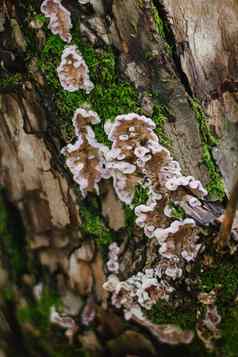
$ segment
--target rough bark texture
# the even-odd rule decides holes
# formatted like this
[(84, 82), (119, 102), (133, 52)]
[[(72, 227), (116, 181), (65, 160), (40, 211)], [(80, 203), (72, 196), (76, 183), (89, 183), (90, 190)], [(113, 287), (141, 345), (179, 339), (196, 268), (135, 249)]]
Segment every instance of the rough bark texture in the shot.
[[(29, 89), (23, 90), (21, 95), (2, 95), (1, 102), (1, 186), (7, 187), (9, 199), (18, 209), (24, 221), (24, 225), (27, 231), (27, 239), (32, 242), (32, 245), (37, 244), (38, 239), (47, 242), (50, 235), (53, 241), (66, 238), (72, 240), (74, 228), (80, 223), (79, 213), (77, 209), (76, 198), (72, 190), (66, 180), (56, 167), (52, 167), (52, 155), (48, 146), (46, 136), (44, 139), (44, 134), (46, 131), (46, 117), (37, 99), (34, 87)], [(56, 147), (51, 144), (51, 151), (56, 153)], [(67, 227), (70, 227), (71, 232), (67, 232)], [(75, 232), (77, 238), (77, 229)]]
[(112, 42), (119, 50), (122, 70), (134, 84), (143, 97), (143, 93), (148, 91), (158, 95), (164, 100), (169, 109), (169, 121), (166, 125), (166, 132), (171, 140), (174, 155), (178, 160), (186, 174), (192, 174), (207, 183), (207, 174), (205, 168), (196, 164), (202, 160), (202, 145), (196, 120), (183, 85), (177, 76), (174, 64), (166, 53), (165, 46), (156, 29), (156, 25), (152, 17), (153, 10), (151, 1), (146, 2), (140, 6), (137, 1), (131, 0), (127, 2), (122, 1), (114, 2), (112, 6), (113, 20), (112, 25), (110, 26)]
[(182, 1), (164, 0), (163, 6), (175, 37), (182, 70), (186, 75), (190, 86), (194, 95), (202, 101), (209, 117), (209, 124), (220, 138), (219, 144), (214, 150), (214, 155), (225, 180), (226, 187), (228, 192), (230, 191), (233, 183), (233, 172), (237, 167), (238, 163), (237, 124), (238, 117), (237, 116), (237, 51), (238, 51), (236, 38), (238, 29), (237, 21), (238, 13), (238, 6), (237, 2), (232, 0), (222, 1), (217, 0), (209, 3), (206, 1), (200, 1), (199, 4), (195, 1)]
[[(71, 121), (62, 114), (64, 109), (70, 118), (72, 113), (78, 106), (78, 99), (67, 99), (71, 109), (67, 109), (62, 97), (58, 100), (55, 84), (56, 72), (49, 75), (44, 62), (39, 64), (40, 52), (47, 53), (46, 42), (50, 34), (40, 15), (40, 4), (36, 1), (14, 1), (0, 0), (0, 59), (1, 63), (0, 84), (0, 183), (1, 187), (0, 208), (0, 289), (3, 293), (0, 297), (0, 356), (120, 356), (136, 355), (141, 356), (205, 356), (207, 351), (195, 340), (195, 350), (185, 347), (172, 348), (159, 343), (147, 330), (135, 323), (126, 322), (118, 311), (108, 306), (107, 295), (102, 286), (105, 281), (105, 261), (108, 242), (115, 238), (122, 243), (122, 273), (126, 278), (130, 273), (141, 269), (154, 253), (155, 248), (143, 238), (143, 232), (130, 223), (123, 207), (115, 195), (111, 182), (102, 183), (100, 198), (92, 194), (84, 201), (64, 165), (60, 150), (72, 137)], [(160, 104), (162, 122), (158, 122), (158, 130), (186, 174), (201, 180), (204, 185), (211, 183), (210, 198), (214, 199), (218, 190), (221, 196), (219, 169), (225, 181), (226, 193), (230, 192), (234, 171), (238, 163), (237, 55), (238, 5), (235, 0), (220, 1), (172, 0), (154, 1), (144, 0), (107, 0), (89, 1), (86, 5), (72, 0), (61, 2), (71, 11), (76, 39), (82, 37), (89, 52), (94, 48), (99, 56), (110, 47), (116, 60), (117, 84), (130, 82), (135, 88), (137, 95), (136, 104), (144, 115), (153, 116)], [(50, 306), (63, 304), (76, 320), (80, 327), (71, 344), (58, 327), (49, 324)], [(179, 297), (182, 313), (197, 309), (190, 302), (186, 305), (186, 292)], [(45, 288), (40, 302), (34, 288), (42, 282)], [(218, 348), (214, 355), (232, 357), (236, 355)], [(232, 265), (232, 277), (227, 286), (231, 284), (238, 288)], [(82, 320), (89, 319), (92, 315), (92, 325), (85, 326)], [(218, 142), (214, 141), (210, 128), (219, 136)], [(94, 224), (89, 223), (89, 211)], [(112, 97), (111, 106), (118, 100)], [(90, 103), (96, 105), (93, 96)], [(200, 99), (201, 107), (195, 99)], [(212, 152), (219, 168), (215, 164)]]

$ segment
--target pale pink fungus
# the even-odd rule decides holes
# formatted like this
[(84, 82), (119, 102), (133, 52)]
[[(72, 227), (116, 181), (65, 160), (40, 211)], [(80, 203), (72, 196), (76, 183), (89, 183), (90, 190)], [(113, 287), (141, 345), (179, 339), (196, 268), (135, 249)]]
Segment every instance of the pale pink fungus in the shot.
[(76, 109), (73, 119), (73, 124), (75, 128), (75, 132), (77, 136), (77, 141), (73, 144), (68, 144), (64, 149), (63, 147), (62, 152), (66, 157), (66, 163), (73, 175), (74, 180), (78, 183), (83, 196), (86, 196), (87, 192), (92, 192), (94, 191), (99, 192), (98, 184), (102, 178), (108, 178), (108, 173), (106, 167), (104, 155), (107, 149), (103, 144), (98, 143), (92, 130), (89, 124), (97, 124), (100, 120), (95, 112), (89, 111), (82, 108)]
[(80, 89), (84, 89), (88, 95), (94, 87), (93, 83), (90, 80), (88, 67), (79, 51), (76, 46), (70, 46), (65, 48), (62, 54), (61, 58), (61, 62), (57, 70), (59, 79), (62, 86), (66, 91), (72, 92), (76, 91)]
[(41, 11), (46, 17), (50, 19), (48, 27), (52, 32), (52, 33), (60, 36), (62, 40), (68, 43), (70, 43), (72, 38), (70, 31), (72, 27), (71, 19), (70, 17), (70, 13), (61, 3), (61, 1), (57, 0), (45, 0), (41, 5)]

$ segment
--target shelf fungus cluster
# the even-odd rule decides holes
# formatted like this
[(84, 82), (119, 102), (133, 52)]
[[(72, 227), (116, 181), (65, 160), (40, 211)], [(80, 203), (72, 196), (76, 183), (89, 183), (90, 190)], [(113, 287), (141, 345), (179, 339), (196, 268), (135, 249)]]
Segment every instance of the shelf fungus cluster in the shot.
[[(169, 202), (169, 197), (173, 202), (185, 199), (186, 193), (191, 193), (202, 197), (207, 194), (199, 181), (190, 176), (186, 177), (181, 174), (181, 170), (179, 164), (171, 158), (169, 151), (159, 143), (159, 138), (154, 132), (156, 125), (151, 119), (144, 116), (140, 116), (134, 113), (117, 116), (113, 123), (106, 123), (105, 130), (108, 135), (109, 140), (112, 141), (112, 147), (107, 156), (108, 167), (112, 169), (112, 174), (114, 182), (114, 187), (119, 198), (127, 204), (131, 204), (134, 196), (136, 186), (140, 183), (149, 188), (150, 198), (148, 202), (148, 210), (151, 206), (153, 212), (157, 201), (165, 200)], [(193, 204), (196, 204), (194, 200)]]
[(69, 144), (61, 150), (66, 158), (66, 163), (73, 175), (74, 181), (78, 183), (82, 194), (85, 198), (87, 192), (92, 192), (95, 190), (99, 192), (98, 184), (101, 179), (109, 177), (105, 163), (105, 153), (107, 149), (105, 146), (97, 142), (93, 131), (90, 125), (96, 124), (100, 122), (98, 115), (92, 111), (88, 111), (82, 108), (76, 109), (73, 119), (73, 123), (77, 139), (74, 144)]
[(117, 116), (113, 123), (106, 123), (105, 130), (110, 141), (112, 141), (112, 147), (107, 156), (107, 162), (108, 166), (112, 171), (114, 186), (116, 192), (120, 200), (127, 204), (131, 204), (134, 196), (136, 186), (143, 181), (143, 171), (147, 161), (151, 160), (155, 142), (159, 145), (157, 136), (154, 133), (155, 125), (151, 119), (132, 113), (130, 114)]
[(123, 308), (126, 319), (143, 314), (143, 309), (148, 310), (160, 299), (167, 300), (175, 289), (174, 282), (182, 277), (186, 264), (193, 262), (196, 258), (201, 248), (201, 243), (199, 243), (198, 228), (194, 220), (188, 217), (175, 219), (173, 215), (173, 205), (179, 206), (181, 202), (185, 202), (195, 209), (201, 205), (199, 198), (203, 197), (207, 194), (201, 183), (190, 176), (183, 176), (179, 164), (173, 160), (168, 150), (159, 143), (159, 137), (154, 133), (155, 125), (151, 119), (133, 113), (118, 116), (113, 123), (106, 123), (105, 130), (112, 143), (111, 150), (96, 141), (91, 125), (96, 124), (100, 121), (96, 113), (80, 108), (74, 114), (73, 123), (77, 139), (76, 143), (67, 145), (62, 151), (66, 158), (66, 163), (73, 175), (74, 179), (79, 185), (83, 196), (88, 192), (94, 191), (99, 192), (98, 184), (100, 180), (112, 177), (115, 190), (120, 200), (131, 205), (137, 184), (143, 185), (148, 188), (149, 196), (146, 204), (135, 207), (136, 224), (143, 229), (145, 234), (149, 239), (153, 239), (157, 248), (157, 260), (155, 265), (133, 275), (126, 280), (120, 281), (119, 247), (114, 242), (109, 248), (109, 259), (107, 267), (110, 274), (104, 288), (112, 294), (112, 304), (118, 308)]
[[(159, 137), (154, 133), (155, 125), (151, 119), (133, 113), (126, 115), (121, 115), (116, 118), (114, 123), (107, 124), (105, 129), (112, 144), (111, 150), (106, 153), (106, 162), (113, 178), (115, 190), (119, 198), (126, 204), (131, 204), (134, 196), (136, 186), (140, 184), (147, 188), (150, 195), (146, 204), (135, 206), (136, 224), (143, 229), (145, 234), (149, 239), (153, 239), (157, 248), (157, 259), (156, 264), (131, 276), (126, 280), (120, 281), (120, 268), (109, 276), (104, 288), (112, 294), (112, 304), (118, 308), (122, 308), (127, 319), (135, 317), (140, 318), (144, 309), (149, 310), (159, 299), (168, 300), (175, 289), (175, 282), (182, 277), (187, 264), (195, 260), (202, 246), (199, 242), (198, 227), (193, 219), (185, 216), (180, 219), (175, 219), (173, 215), (173, 207), (179, 207), (182, 202), (186, 202), (194, 210), (201, 205), (200, 198), (206, 197), (207, 193), (200, 182), (191, 176), (183, 176), (178, 162), (173, 160), (168, 150), (159, 143)], [(110, 253), (108, 265), (111, 265), (111, 251)]]
[(68, 43), (70, 43), (72, 38), (70, 31), (72, 27), (70, 12), (63, 6), (59, 0), (45, 0), (41, 5), (41, 12), (50, 20), (49, 23), (49, 28), (52, 32), (52, 33), (60, 36), (62, 40)]
[[(115, 191), (120, 200), (134, 209), (136, 217), (136, 223), (144, 232), (145, 236), (153, 242), (156, 252), (156, 257), (141, 271), (131, 271), (132, 275), (126, 279), (120, 280), (122, 275), (120, 269), (121, 249), (115, 242), (109, 246), (109, 259), (107, 263), (107, 268), (109, 275), (105, 283), (101, 282), (100, 286), (110, 293), (112, 305), (123, 310), (125, 318), (134, 320), (144, 326), (162, 342), (171, 344), (190, 343), (194, 334), (190, 331), (183, 331), (173, 325), (155, 325), (146, 319), (145, 312), (160, 300), (169, 300), (176, 288), (176, 282), (184, 277), (185, 267), (195, 261), (202, 245), (199, 241), (199, 228), (193, 218), (200, 215), (202, 211), (200, 199), (204, 198), (207, 194), (200, 181), (191, 176), (183, 176), (179, 163), (172, 158), (170, 152), (160, 144), (159, 139), (155, 132), (156, 126), (152, 119), (133, 113), (118, 115), (113, 122), (106, 122), (104, 129), (112, 144), (110, 149), (96, 140), (92, 125), (99, 124), (100, 120), (96, 112), (82, 108), (77, 108), (73, 117), (73, 125), (75, 130), (76, 140), (73, 144), (69, 144), (62, 149), (67, 165), (71, 172), (74, 180), (79, 185), (83, 198), (90, 192), (95, 192), (99, 194), (99, 182), (103, 179), (112, 178)], [(88, 94), (95, 86), (90, 80), (88, 67), (77, 47), (71, 44), (63, 50), (60, 64), (57, 69), (59, 80), (64, 89), (71, 92), (83, 89)], [(69, 11), (63, 7), (59, 0), (44, 0), (41, 6), (42, 13), (50, 19), (49, 27), (54, 34), (58, 34), (65, 42), (71, 43), (72, 39), (70, 32), (72, 26)], [(206, 318), (197, 327), (198, 336), (202, 339), (207, 330), (216, 338), (217, 329), (220, 319), (214, 306), (208, 306)], [(82, 273), (78, 274), (79, 251), (75, 251), (70, 258), (69, 271), (71, 287), (80, 290)], [(73, 320), (60, 315), (52, 307), (51, 316), (51, 321), (66, 329), (66, 334), (71, 338), (77, 329)], [(137, 185), (143, 186), (148, 192), (148, 199), (146, 203), (133, 207), (133, 200)], [(182, 208), (182, 215), (176, 217), (173, 212), (178, 207)], [(89, 1), (78, 1), (83, 5)]]

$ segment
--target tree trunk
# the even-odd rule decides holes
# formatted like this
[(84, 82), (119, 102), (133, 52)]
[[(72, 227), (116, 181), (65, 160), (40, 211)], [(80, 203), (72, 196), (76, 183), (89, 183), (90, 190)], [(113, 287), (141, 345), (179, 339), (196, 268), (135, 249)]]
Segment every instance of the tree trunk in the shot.
[[(155, 332), (157, 324), (176, 324), (187, 330), (195, 330), (204, 308), (198, 305), (197, 295), (215, 289), (222, 317), (221, 338), (213, 347), (214, 356), (237, 356), (238, 348), (234, 325), (238, 323), (235, 303), (238, 286), (235, 259), (228, 254), (223, 257), (216, 253), (212, 241), (218, 230), (218, 218), (222, 212), (225, 194), (229, 197), (238, 162), (237, 89), (237, 61), (238, 3), (234, 0), (219, 1), (171, 0), (90, 0), (86, 1), (66, 0), (61, 3), (71, 12), (73, 44), (77, 45), (85, 59), (95, 88), (88, 96), (81, 90), (71, 93), (61, 87), (56, 71), (65, 45), (59, 36), (52, 34), (48, 28), (48, 20), (41, 14), (39, 1), (0, 0), (1, 71), (0, 76), (0, 269), (0, 356), (167, 356), (205, 356), (207, 351), (196, 335), (190, 345), (169, 346)], [(133, 112), (152, 118), (156, 124), (155, 131), (161, 142), (180, 164), (184, 175), (192, 175), (208, 188), (208, 196), (203, 202), (203, 210), (198, 219), (203, 248), (195, 263), (186, 267), (186, 279), (176, 285), (176, 291), (171, 301), (159, 303), (148, 313), (146, 323), (136, 319), (126, 321), (121, 310), (112, 305), (108, 292), (102, 287), (107, 279), (108, 246), (115, 240), (120, 246), (120, 276), (122, 281), (154, 263), (155, 248), (135, 222), (133, 208), (121, 203), (114, 190), (112, 180), (101, 180), (99, 196), (92, 192), (83, 198), (60, 153), (63, 146), (74, 140), (72, 120), (73, 114), (80, 106), (88, 107), (98, 113), (102, 123), (95, 126), (96, 139), (103, 144), (109, 144), (102, 125), (108, 120), (114, 120), (117, 115)], [(138, 190), (134, 206), (144, 202), (143, 193)], [(57, 317), (55, 322), (51, 315), (55, 308)]]

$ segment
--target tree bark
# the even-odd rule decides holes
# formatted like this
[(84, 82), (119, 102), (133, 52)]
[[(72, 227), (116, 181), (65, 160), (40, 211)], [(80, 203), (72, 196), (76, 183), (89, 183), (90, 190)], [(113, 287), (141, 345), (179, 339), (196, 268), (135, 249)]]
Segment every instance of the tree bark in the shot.
[[(0, 85), (0, 248), (0, 356), (72, 356), (76, 355), (105, 356), (171, 356), (178, 354), (189, 356), (206, 356), (206, 351), (198, 341), (193, 342), (195, 347), (172, 347), (161, 343), (151, 334), (151, 330), (134, 321), (125, 321), (121, 312), (110, 306), (108, 295), (102, 286), (106, 279), (107, 245), (115, 238), (124, 248), (120, 263), (123, 279), (147, 265), (154, 248), (135, 224), (133, 215), (128, 217), (128, 210), (117, 198), (111, 181), (100, 183), (100, 197), (93, 193), (83, 200), (60, 154), (61, 148), (73, 138), (71, 120), (72, 114), (80, 105), (78, 97), (62, 96), (57, 82), (56, 61), (52, 54), (57, 52), (58, 37), (51, 34), (41, 13), (39, 1), (0, 0), (0, 58), (1, 62)], [(211, 5), (205, 1), (185, 0), (181, 1), (169, 0), (158, 1), (142, 0), (91, 0), (84, 4), (80, 1), (66, 0), (62, 4), (71, 12), (73, 24), (73, 39), (82, 41), (86, 53), (93, 51), (102, 58), (109, 49), (115, 61), (114, 74), (116, 80), (111, 85), (131, 86), (136, 94), (136, 105), (141, 114), (154, 117), (160, 107), (157, 132), (181, 166), (184, 174), (193, 176), (208, 186), (210, 201), (224, 198), (222, 181), (229, 197), (238, 161), (237, 90), (237, 28), (238, 6), (236, 0), (214, 0)], [(61, 307), (78, 324), (73, 338), (64, 335), (65, 331), (48, 321), (52, 306)], [(178, 300), (189, 300), (188, 309), (196, 309), (196, 297), (181, 288)], [(81, 248), (82, 257), (75, 271), (70, 270), (75, 251)], [(98, 101), (102, 108), (106, 99), (102, 98), (86, 103), (96, 108)], [(125, 113), (131, 111), (129, 100), (122, 98)], [(48, 71), (50, 61), (43, 63), (47, 56), (52, 57), (53, 74)], [(226, 356), (226, 351), (219, 347), (213, 352), (218, 356)], [(213, 225), (209, 234), (215, 236), (218, 225)], [(116, 106), (118, 98), (111, 97), (110, 106)], [(221, 213), (221, 203), (216, 206), (216, 217)], [(54, 47), (49, 49), (49, 38), (54, 40)], [(82, 319), (89, 319), (90, 323), (85, 325)], [(107, 84), (104, 97), (111, 86)], [(101, 72), (103, 64), (97, 65)]]
[(194, 1), (163, 1), (162, 4), (176, 41), (181, 65), (181, 69), (185, 74), (192, 92), (203, 104), (208, 117), (209, 124), (220, 138), (218, 145), (213, 149), (213, 153), (225, 181), (227, 192), (231, 190), (233, 184), (234, 176), (233, 172), (237, 166), (237, 98), (236, 94), (237, 90), (237, 59), (236, 61), (237, 46), (236, 42), (238, 9), (236, 1), (228, 1), (226, 2), (218, 0), (208, 4), (206, 1), (202, 1), (198, 4)]

